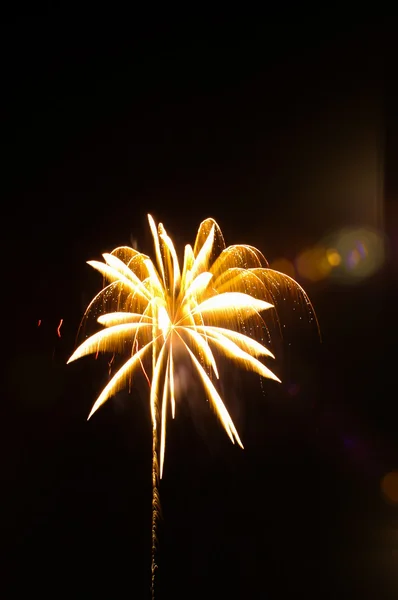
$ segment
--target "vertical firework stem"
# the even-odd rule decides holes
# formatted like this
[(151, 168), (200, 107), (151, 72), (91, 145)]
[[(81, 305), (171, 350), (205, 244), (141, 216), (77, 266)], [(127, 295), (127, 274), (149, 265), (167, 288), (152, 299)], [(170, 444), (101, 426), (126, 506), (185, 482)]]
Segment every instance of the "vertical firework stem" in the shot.
[(160, 507), (158, 486), (159, 476), (159, 472), (158, 453), (157, 449), (158, 445), (157, 427), (153, 427), (153, 433), (152, 464), (152, 545), (151, 554), (152, 558), (151, 563), (151, 584), (152, 600), (154, 599), (155, 585), (155, 572), (157, 567), (156, 562), (156, 552), (157, 538), (156, 531)]
[[(156, 555), (157, 537), (156, 533), (159, 510), (159, 495), (158, 488), (159, 474), (158, 451), (158, 433), (157, 428), (158, 414), (156, 398), (156, 393), (155, 396), (155, 402), (154, 411), (152, 415), (152, 501), (152, 536), (151, 559), (151, 590), (152, 600), (154, 600), (155, 594), (155, 572), (157, 567), (156, 562)], [(154, 376), (156, 365), (157, 356), (156, 345), (154, 342), (152, 352), (152, 375)], [(153, 339), (156, 339), (156, 319), (153, 319)]]

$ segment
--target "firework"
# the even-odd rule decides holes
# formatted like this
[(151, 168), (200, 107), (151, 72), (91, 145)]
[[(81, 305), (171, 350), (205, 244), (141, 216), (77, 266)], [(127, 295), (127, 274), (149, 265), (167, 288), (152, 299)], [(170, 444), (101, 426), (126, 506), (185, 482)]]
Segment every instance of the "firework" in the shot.
[[(275, 358), (263, 342), (268, 336), (262, 313), (277, 306), (279, 299), (295, 293), (296, 299), (311, 309), (309, 300), (303, 289), (290, 277), (268, 268), (267, 262), (259, 250), (246, 244), (226, 247), (220, 228), (212, 218), (201, 223), (194, 246), (186, 245), (182, 265), (180, 265), (175, 247), (162, 224), (156, 225), (152, 217), (147, 215), (154, 242), (155, 261), (135, 249), (123, 246), (103, 255), (104, 262), (92, 261), (87, 262), (103, 275), (107, 283), (86, 309), (85, 317), (95, 315), (103, 328), (83, 342), (71, 356), (68, 363), (89, 354), (102, 352), (121, 353), (128, 358), (111, 378), (92, 407), (89, 418), (97, 411), (104, 402), (132, 381), (138, 371), (143, 371), (149, 383), (153, 442), (152, 471), (153, 496), (152, 503), (152, 594), (154, 589), (156, 530), (159, 507), (158, 480), (162, 477), (165, 457), (167, 418), (175, 415), (175, 366), (183, 353), (191, 361), (208, 399), (231, 441), (243, 447), (240, 437), (216, 386), (218, 377), (217, 358), (223, 355), (233, 360), (241, 366), (262, 376), (280, 382), (278, 378), (260, 359)], [(151, 360), (150, 377), (147, 373), (147, 362)], [(273, 319), (278, 320), (277, 311), (273, 310)]]

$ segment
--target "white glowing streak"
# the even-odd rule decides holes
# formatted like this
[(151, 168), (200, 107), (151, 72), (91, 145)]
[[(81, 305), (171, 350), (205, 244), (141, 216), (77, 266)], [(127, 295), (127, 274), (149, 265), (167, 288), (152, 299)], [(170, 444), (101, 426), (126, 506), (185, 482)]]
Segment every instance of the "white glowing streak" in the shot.
[(235, 342), (244, 350), (248, 349), (254, 356), (267, 356), (272, 358), (276, 358), (267, 348), (255, 340), (239, 332), (215, 326), (202, 326), (198, 325), (194, 327), (200, 332), (202, 331), (208, 334), (221, 334)]
[(256, 313), (273, 307), (273, 305), (267, 302), (254, 298), (247, 294), (239, 292), (226, 292), (213, 297), (212, 297), (198, 305), (192, 312), (204, 314), (210, 312), (216, 312), (242, 309)]
[(150, 298), (150, 294), (136, 274), (122, 261), (117, 257), (111, 254), (105, 253), (102, 256), (107, 264), (128, 279), (132, 281), (147, 299), (148, 301)]
[(117, 347), (123, 340), (123, 336), (131, 334), (141, 328), (148, 327), (151, 325), (147, 323), (129, 323), (114, 326), (96, 333), (81, 344), (68, 360), (67, 364), (84, 356), (99, 351), (109, 351)]
[(117, 372), (101, 393), (93, 406), (88, 418), (88, 421), (91, 417), (106, 400), (113, 395), (123, 387), (124, 387), (128, 375), (131, 375), (135, 367), (141, 364), (142, 358), (146, 352), (156, 340), (152, 340), (145, 345), (141, 350), (133, 355)]
[(208, 339), (219, 345), (225, 354), (230, 356), (231, 358), (240, 359), (249, 366), (251, 366), (253, 370), (262, 376), (280, 382), (280, 380), (264, 365), (258, 360), (246, 352), (242, 350), (233, 342), (220, 334), (208, 335)]
[(162, 478), (164, 461), (165, 451), (166, 429), (167, 403), (168, 382), (169, 366), (169, 362), (168, 360), (166, 371), (163, 392), (162, 404), (161, 427), (160, 453), (160, 479)]
[(179, 284), (181, 275), (180, 270), (178, 258), (172, 241), (170, 237), (164, 232), (160, 236), (165, 243), (172, 257), (173, 263), (173, 291), (175, 291), (177, 285)]
[(206, 363), (212, 367), (217, 379), (219, 378), (218, 370), (214, 356), (206, 340), (193, 328), (189, 328), (181, 327), (180, 330), (188, 334), (194, 341), (198, 347), (203, 353), (205, 357)]
[(210, 272), (203, 272), (194, 279), (186, 291), (183, 298), (181, 304), (187, 299), (189, 299), (193, 296), (201, 293), (205, 290), (213, 276)]
[(228, 435), (234, 444), (234, 437), (242, 449), (243, 446), (232, 420), (220, 396), (203, 368), (195, 356), (183, 340), (182, 340), (202, 380), (204, 386)]
[(214, 240), (215, 227), (213, 225), (206, 240), (200, 250), (194, 262), (192, 269), (192, 278), (195, 278), (199, 269), (202, 268), (202, 269), (206, 268), (210, 257), (213, 246)]
[(163, 280), (165, 285), (165, 274), (164, 267), (160, 247), (159, 238), (155, 222), (150, 214), (148, 214), (148, 219), (150, 227), (154, 241), (156, 257), (158, 264)]
[(147, 303), (148, 300), (147, 295), (142, 292), (139, 286), (136, 285), (129, 279), (115, 269), (105, 264), (98, 261), (87, 261), (87, 263), (102, 274), (111, 281), (119, 281), (129, 288), (133, 293), (138, 295), (142, 297)]
[(175, 405), (174, 382), (174, 367), (173, 363), (172, 340), (172, 336), (170, 340), (169, 361), (169, 366), (170, 374), (169, 372), (170, 390), (170, 397), (172, 413), (172, 417), (174, 420), (175, 416)]
[(161, 330), (163, 334), (163, 338), (166, 339), (167, 334), (169, 331), (171, 323), (170, 320), (168, 313), (164, 307), (163, 306), (159, 306), (158, 311), (158, 325)]
[(164, 343), (157, 359), (155, 368), (153, 373), (152, 380), (150, 398), (151, 413), (153, 429), (156, 430), (157, 424), (157, 418), (156, 411), (158, 404), (159, 381), (165, 350), (166, 345)]
[(119, 324), (128, 323), (132, 323), (136, 321), (145, 321), (146, 318), (152, 320), (152, 317), (140, 313), (118, 312), (112, 312), (114, 313), (109, 313), (99, 316), (97, 320), (99, 323), (107, 327)]
[(195, 259), (192, 247), (190, 244), (186, 244), (184, 252), (184, 258), (182, 274), (182, 279), (185, 283), (185, 287), (187, 288), (192, 280), (191, 274), (190, 272), (194, 263)]
[(153, 264), (149, 258), (143, 261), (149, 273), (149, 281), (154, 290), (159, 295), (164, 299), (164, 288), (160, 281)]

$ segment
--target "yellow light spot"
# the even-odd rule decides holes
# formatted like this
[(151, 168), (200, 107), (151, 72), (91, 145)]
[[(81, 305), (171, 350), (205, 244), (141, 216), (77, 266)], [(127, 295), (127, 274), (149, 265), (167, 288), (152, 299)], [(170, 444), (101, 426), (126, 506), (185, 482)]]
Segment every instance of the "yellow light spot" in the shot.
[(335, 267), (341, 264), (341, 257), (338, 251), (333, 248), (329, 248), (326, 253), (329, 264), (333, 267)]

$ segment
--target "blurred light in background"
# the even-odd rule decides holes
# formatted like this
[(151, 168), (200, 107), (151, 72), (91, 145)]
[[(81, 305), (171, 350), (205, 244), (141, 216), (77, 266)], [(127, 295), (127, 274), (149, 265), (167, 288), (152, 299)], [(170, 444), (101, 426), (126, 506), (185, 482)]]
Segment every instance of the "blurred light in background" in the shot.
[(381, 490), (385, 500), (391, 504), (398, 506), (398, 471), (393, 471), (386, 474), (383, 478), (381, 482)]
[(341, 258), (341, 263), (333, 270), (333, 275), (341, 281), (349, 283), (364, 279), (373, 275), (380, 269), (384, 262), (385, 256), (385, 243), (384, 236), (375, 230), (363, 227), (361, 228), (347, 228), (339, 231), (332, 235), (328, 245), (333, 246)]
[(293, 263), (287, 259), (283, 258), (279, 258), (275, 260), (270, 264), (270, 268), (285, 274), (293, 278), (297, 277), (296, 276), (295, 269)]
[(315, 282), (319, 281), (328, 277), (331, 271), (332, 267), (329, 261), (326, 248), (321, 246), (317, 246), (305, 250), (296, 258), (296, 265), (298, 274), (303, 278), (310, 281)]
[(333, 248), (326, 249), (326, 253), (327, 259), (331, 267), (335, 267), (339, 265), (340, 265), (341, 261), (342, 260), (340, 255), (337, 250)]
[(376, 230), (365, 227), (357, 227), (355, 228), (344, 228), (329, 235), (313, 247), (305, 250), (299, 254), (295, 261), (297, 272), (301, 278), (309, 281), (316, 282), (329, 278), (344, 284), (354, 284), (375, 274), (382, 266), (385, 260), (386, 244), (385, 236)]

